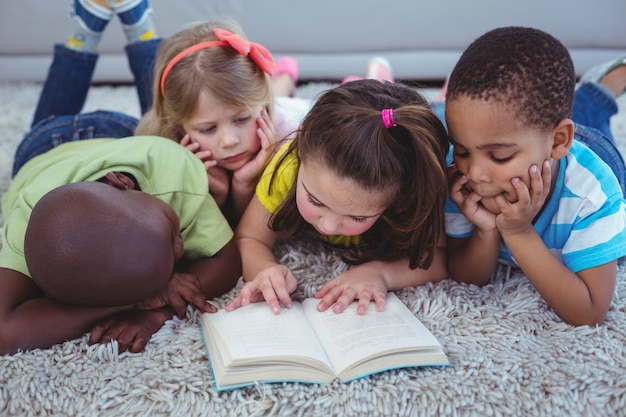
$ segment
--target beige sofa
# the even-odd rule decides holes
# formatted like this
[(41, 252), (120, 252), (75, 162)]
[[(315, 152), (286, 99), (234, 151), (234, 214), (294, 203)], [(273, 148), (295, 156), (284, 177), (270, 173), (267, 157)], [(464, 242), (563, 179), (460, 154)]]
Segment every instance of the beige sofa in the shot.
[[(570, 49), (579, 75), (593, 64), (626, 54), (626, 0), (620, 0), (308, 0), (151, 0), (155, 11), (154, 16), (160, 36), (169, 36), (188, 22), (224, 17), (233, 17), (240, 21), (251, 39), (264, 44), (277, 56), (285, 54), (294, 56), (300, 61), (301, 79), (338, 79), (348, 74), (361, 73), (369, 57), (382, 54), (389, 59), (397, 79), (440, 80), (448, 74), (464, 47), (481, 34), (494, 27), (510, 25), (531, 26), (546, 30), (560, 39)], [(0, 7), (0, 81), (40, 81), (44, 79), (51, 57), (53, 42), (64, 42), (69, 32), (69, 0), (2, 0)], [(107, 28), (101, 46), (101, 55), (95, 74), (95, 82), (126, 82), (132, 80), (123, 52), (124, 38), (118, 21), (114, 20)]]

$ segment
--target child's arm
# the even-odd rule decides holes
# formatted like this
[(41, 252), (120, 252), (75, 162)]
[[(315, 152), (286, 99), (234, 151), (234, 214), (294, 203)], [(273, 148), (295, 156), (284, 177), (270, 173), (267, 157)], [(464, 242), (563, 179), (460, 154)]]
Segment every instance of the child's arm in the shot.
[(504, 239), (513, 255), (524, 273), (540, 295), (544, 298), (549, 306), (565, 321), (574, 325), (596, 325), (603, 322), (606, 315), (612, 299), (616, 281), (616, 261), (611, 262), (575, 273), (569, 269), (549, 251), (545, 244), (533, 227), (523, 232), (511, 234), (507, 233), (503, 234)]
[(234, 237), (218, 252), (213, 256), (196, 260), (186, 267), (185, 272), (196, 276), (199, 280), (206, 299), (211, 299), (221, 295), (230, 290), (235, 286), (241, 274), (241, 258)]
[(22, 349), (47, 348), (55, 344), (81, 336), (91, 329), (95, 323), (103, 318), (122, 311), (130, 310), (133, 306), (111, 307), (85, 307), (62, 304), (45, 297), (31, 279), (25, 275), (10, 269), (0, 268), (0, 354), (10, 354)]
[(480, 203), (481, 197), (477, 194), (466, 189), (467, 178), (455, 170), (451, 170), (450, 197), (457, 205), (462, 213), (475, 227), (471, 236), (463, 239), (448, 237), (447, 242), (447, 266), (451, 276), (455, 281), (478, 285), (486, 285), (496, 268), (501, 238), (496, 226), (496, 215), (488, 210)]
[[(89, 340), (89, 344), (102, 343), (107, 343), (115, 339), (118, 343), (120, 353), (128, 349), (132, 352), (139, 352), (143, 350), (153, 334), (161, 328), (164, 322), (172, 318), (174, 311), (167, 300), (161, 298), (153, 299), (153, 303), (143, 305), (147, 308), (152, 305), (153, 309), (128, 311), (105, 319), (92, 329)], [(208, 298), (214, 298), (233, 288), (241, 274), (241, 261), (234, 240), (232, 240), (211, 258), (204, 258), (193, 262), (186, 268), (186, 272), (179, 277), (187, 277), (192, 276), (198, 279), (187, 280), (181, 285), (183, 293), (189, 290), (191, 294), (196, 294), (197, 288), (196, 283), (200, 284), (204, 295), (194, 303), (203, 311), (209, 312), (214, 311), (213, 307), (202, 301)], [(178, 308), (177, 315), (182, 318), (185, 314), (186, 305)]]
[(486, 232), (479, 229), (475, 229), (471, 237), (463, 239), (448, 237), (447, 242), (447, 267), (451, 276), (455, 281), (482, 286), (486, 284), (494, 273), (498, 264), (498, 257), (501, 239), (497, 230), (490, 232)]
[(340, 313), (356, 299), (360, 303), (356, 311), (360, 314), (365, 314), (371, 301), (375, 301), (377, 311), (383, 311), (385, 306), (385, 299), (387, 291), (394, 291), (431, 282), (436, 282), (449, 277), (446, 265), (445, 239), (443, 235), (439, 239), (432, 263), (428, 269), (410, 269), (408, 257), (389, 262), (373, 260), (359, 265), (343, 273), (326, 283), (316, 292), (314, 296), (321, 299), (317, 309), (323, 311), (332, 306), (333, 312)]
[(596, 325), (604, 320), (614, 292), (616, 277), (616, 261), (611, 262), (575, 273), (568, 268), (551, 253), (534, 227), (532, 222), (543, 206), (549, 192), (551, 175), (549, 162), (545, 161), (540, 174), (536, 166), (530, 167), (530, 187), (520, 180), (515, 178), (511, 181), (517, 192), (517, 201), (512, 203), (503, 200), (499, 202), (500, 213), (496, 219), (497, 228), (519, 266), (538, 292), (563, 320), (573, 325)]
[(275, 234), (268, 226), (270, 214), (255, 196), (253, 197), (235, 233), (238, 246), (242, 256), (242, 263), (243, 277), (246, 283), (243, 287), (239, 296), (226, 306), (226, 310), (230, 311), (253, 302), (260, 301), (264, 299), (275, 313), (280, 312), (280, 303), (288, 307), (292, 304), (290, 293), (296, 289), (297, 279), (287, 267), (277, 262), (272, 250), (276, 238)]
[(275, 140), (273, 125), (266, 110), (262, 109), (260, 115), (257, 120), (257, 134), (260, 141), (261, 147), (256, 156), (242, 167), (233, 173), (232, 184), (232, 192), (231, 196), (236, 220), (240, 219), (246, 209), (254, 194), (259, 175), (272, 151)]

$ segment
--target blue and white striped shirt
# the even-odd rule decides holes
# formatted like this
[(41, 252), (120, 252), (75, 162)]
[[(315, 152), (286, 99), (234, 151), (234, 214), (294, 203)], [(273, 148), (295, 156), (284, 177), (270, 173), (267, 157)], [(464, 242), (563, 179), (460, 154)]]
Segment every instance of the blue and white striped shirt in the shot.
[[(602, 265), (626, 255), (626, 206), (619, 183), (612, 171), (594, 152), (575, 140), (566, 158), (561, 159), (558, 175), (550, 198), (533, 226), (553, 255), (562, 261), (564, 265), (574, 272)], [(445, 208), (446, 232), (448, 236), (459, 238), (467, 238), (473, 233), (474, 225), (463, 216), (454, 202), (448, 197)], [(499, 256), (499, 262), (519, 266), (502, 240)]]

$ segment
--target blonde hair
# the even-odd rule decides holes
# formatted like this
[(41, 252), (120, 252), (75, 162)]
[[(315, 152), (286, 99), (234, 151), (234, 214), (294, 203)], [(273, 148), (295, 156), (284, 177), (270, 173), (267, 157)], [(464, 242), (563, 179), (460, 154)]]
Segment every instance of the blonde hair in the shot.
[(198, 23), (183, 29), (161, 43), (157, 52), (154, 83), (154, 106), (142, 118), (135, 133), (139, 135), (155, 135), (164, 137), (180, 142), (184, 134), (181, 124), (196, 112), (200, 93), (207, 92), (217, 101), (225, 106), (249, 110), (259, 106), (265, 108), (272, 119), (274, 104), (274, 98), (271, 88), (269, 76), (250, 58), (242, 55), (230, 47), (217, 46), (205, 48), (186, 56), (173, 66), (167, 76), (163, 94), (160, 88), (161, 77), (166, 66), (180, 52), (196, 44), (217, 39), (213, 31), (214, 28), (222, 28), (246, 38), (244, 31), (237, 22), (229, 20)]

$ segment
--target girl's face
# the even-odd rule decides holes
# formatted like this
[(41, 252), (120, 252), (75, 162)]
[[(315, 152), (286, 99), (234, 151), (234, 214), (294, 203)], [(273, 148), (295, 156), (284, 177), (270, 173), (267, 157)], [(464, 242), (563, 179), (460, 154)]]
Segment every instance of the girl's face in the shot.
[(387, 195), (363, 188), (350, 179), (338, 177), (324, 163), (312, 162), (301, 163), (298, 174), (296, 189), (296, 203), (301, 216), (320, 233), (326, 235), (343, 235), (348, 236), (359, 235), (371, 228), (387, 207)]
[(199, 96), (196, 112), (182, 124), (183, 129), (190, 137), (192, 143), (199, 143), (201, 150), (211, 152), (210, 159), (215, 160), (218, 166), (231, 171), (236, 171), (256, 156), (261, 147), (260, 139), (257, 134), (257, 120), (262, 112), (260, 106), (251, 110), (243, 110), (225, 106), (207, 92), (201, 92)]
[(550, 132), (543, 132), (538, 129), (526, 127), (519, 122), (513, 112), (503, 104), (463, 97), (446, 104), (446, 118), (451, 140), (454, 146), (454, 161), (459, 171), (468, 178), (467, 189), (481, 195), (483, 205), (491, 211), (498, 212), (497, 206), (493, 200), (496, 195), (502, 194), (510, 202), (517, 201), (517, 194), (511, 181), (514, 177), (518, 177), (530, 188), (529, 169), (534, 164), (540, 169), (545, 160), (550, 160), (553, 142)]

